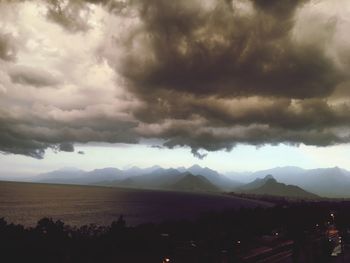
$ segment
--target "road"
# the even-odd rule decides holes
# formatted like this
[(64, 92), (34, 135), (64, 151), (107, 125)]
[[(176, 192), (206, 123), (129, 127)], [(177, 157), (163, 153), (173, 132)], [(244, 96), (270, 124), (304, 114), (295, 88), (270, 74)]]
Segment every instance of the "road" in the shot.
[(342, 254), (337, 257), (332, 257), (331, 261), (329, 262), (334, 263), (345, 263), (350, 262), (350, 245), (345, 245), (344, 249)]

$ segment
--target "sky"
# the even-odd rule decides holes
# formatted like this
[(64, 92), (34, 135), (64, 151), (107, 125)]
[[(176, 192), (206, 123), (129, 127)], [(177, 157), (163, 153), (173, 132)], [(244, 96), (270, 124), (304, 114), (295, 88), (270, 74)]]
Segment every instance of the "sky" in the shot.
[(349, 169), (346, 159), (350, 151), (350, 77), (348, 73), (350, 66), (350, 2), (346, 0), (179, 0), (175, 1), (159, 0), (13, 0), (0, 2), (0, 173), (15, 176), (30, 174), (70, 166), (88, 169), (107, 167), (151, 166), (157, 164), (167, 167), (189, 166), (195, 163), (222, 171), (249, 171), (279, 166), (292, 165), (308, 168), (338, 166)]

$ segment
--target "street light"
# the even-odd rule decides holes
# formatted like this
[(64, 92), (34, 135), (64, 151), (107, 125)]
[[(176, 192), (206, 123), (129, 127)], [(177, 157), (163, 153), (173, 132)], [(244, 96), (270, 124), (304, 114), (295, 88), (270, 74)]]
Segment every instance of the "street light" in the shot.
[(330, 215), (332, 219), (332, 223), (335, 224), (335, 214), (332, 212), (331, 211)]

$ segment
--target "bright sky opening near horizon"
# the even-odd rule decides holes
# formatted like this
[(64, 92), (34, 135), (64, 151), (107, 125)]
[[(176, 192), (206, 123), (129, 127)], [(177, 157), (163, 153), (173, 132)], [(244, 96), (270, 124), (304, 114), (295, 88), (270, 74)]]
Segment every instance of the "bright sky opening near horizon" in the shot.
[(197, 164), (221, 171), (253, 171), (279, 166), (297, 166), (305, 168), (331, 167), (336, 166), (349, 169), (350, 137), (350, 1), (346, 0), (175, 0), (14, 0), (0, 2), (0, 176), (17, 177), (36, 174), (64, 167), (75, 167), (87, 170), (106, 167), (152, 166), (175, 167)]
[(323, 148), (302, 145), (298, 147), (282, 145), (272, 146), (270, 145), (257, 148), (255, 146), (241, 145), (229, 152), (223, 151), (219, 151), (211, 153), (205, 158), (201, 160), (193, 156), (189, 150), (185, 148), (169, 149), (160, 149), (142, 145), (112, 145), (108, 146), (102, 145), (91, 146), (81, 145), (77, 145), (76, 150), (85, 152), (85, 154), (79, 154), (71, 152), (63, 152), (55, 153), (49, 150), (45, 159), (35, 159), (25, 156), (4, 155), (0, 156), (0, 168), (1, 166), (0, 178), (13, 179), (36, 175), (42, 173), (62, 168), (71, 167), (88, 170), (110, 167), (125, 169), (135, 166), (143, 168), (158, 165), (167, 168), (175, 168), (183, 166), (187, 167), (197, 164), (203, 167), (208, 167), (223, 173), (233, 171), (241, 172), (262, 170), (275, 167), (292, 166), (296, 166), (307, 169), (321, 168), (325, 168), (337, 166), (350, 170), (350, 165), (348, 161), (348, 157), (350, 153), (350, 147), (347, 145), (343, 146), (321, 147)]

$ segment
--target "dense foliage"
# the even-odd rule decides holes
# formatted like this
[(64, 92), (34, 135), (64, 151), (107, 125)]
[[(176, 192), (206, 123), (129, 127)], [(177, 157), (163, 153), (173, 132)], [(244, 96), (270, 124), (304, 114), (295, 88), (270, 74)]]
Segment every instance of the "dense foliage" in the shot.
[(227, 262), (239, 262), (239, 256), (258, 243), (257, 238), (278, 231), (283, 240), (293, 240), (295, 244), (302, 244), (313, 233), (325, 231), (327, 221), (332, 220), (329, 215), (330, 210), (336, 213), (336, 224), (338, 229), (345, 233), (350, 223), (350, 202), (330, 202), (308, 203), (301, 202), (287, 205), (280, 205), (267, 209), (257, 208), (202, 215), (197, 221), (184, 221), (164, 222), (160, 224), (145, 224), (132, 227), (128, 227), (122, 216), (109, 226), (100, 226), (92, 225), (77, 227), (66, 225), (62, 222), (46, 218), (41, 219), (35, 227), (28, 227), (7, 223), (4, 219), (0, 219), (0, 235), (1, 257), (10, 259), (6, 262), (125, 262), (161, 262), (166, 257), (172, 258), (172, 262), (221, 262), (223, 251), (230, 255)]

